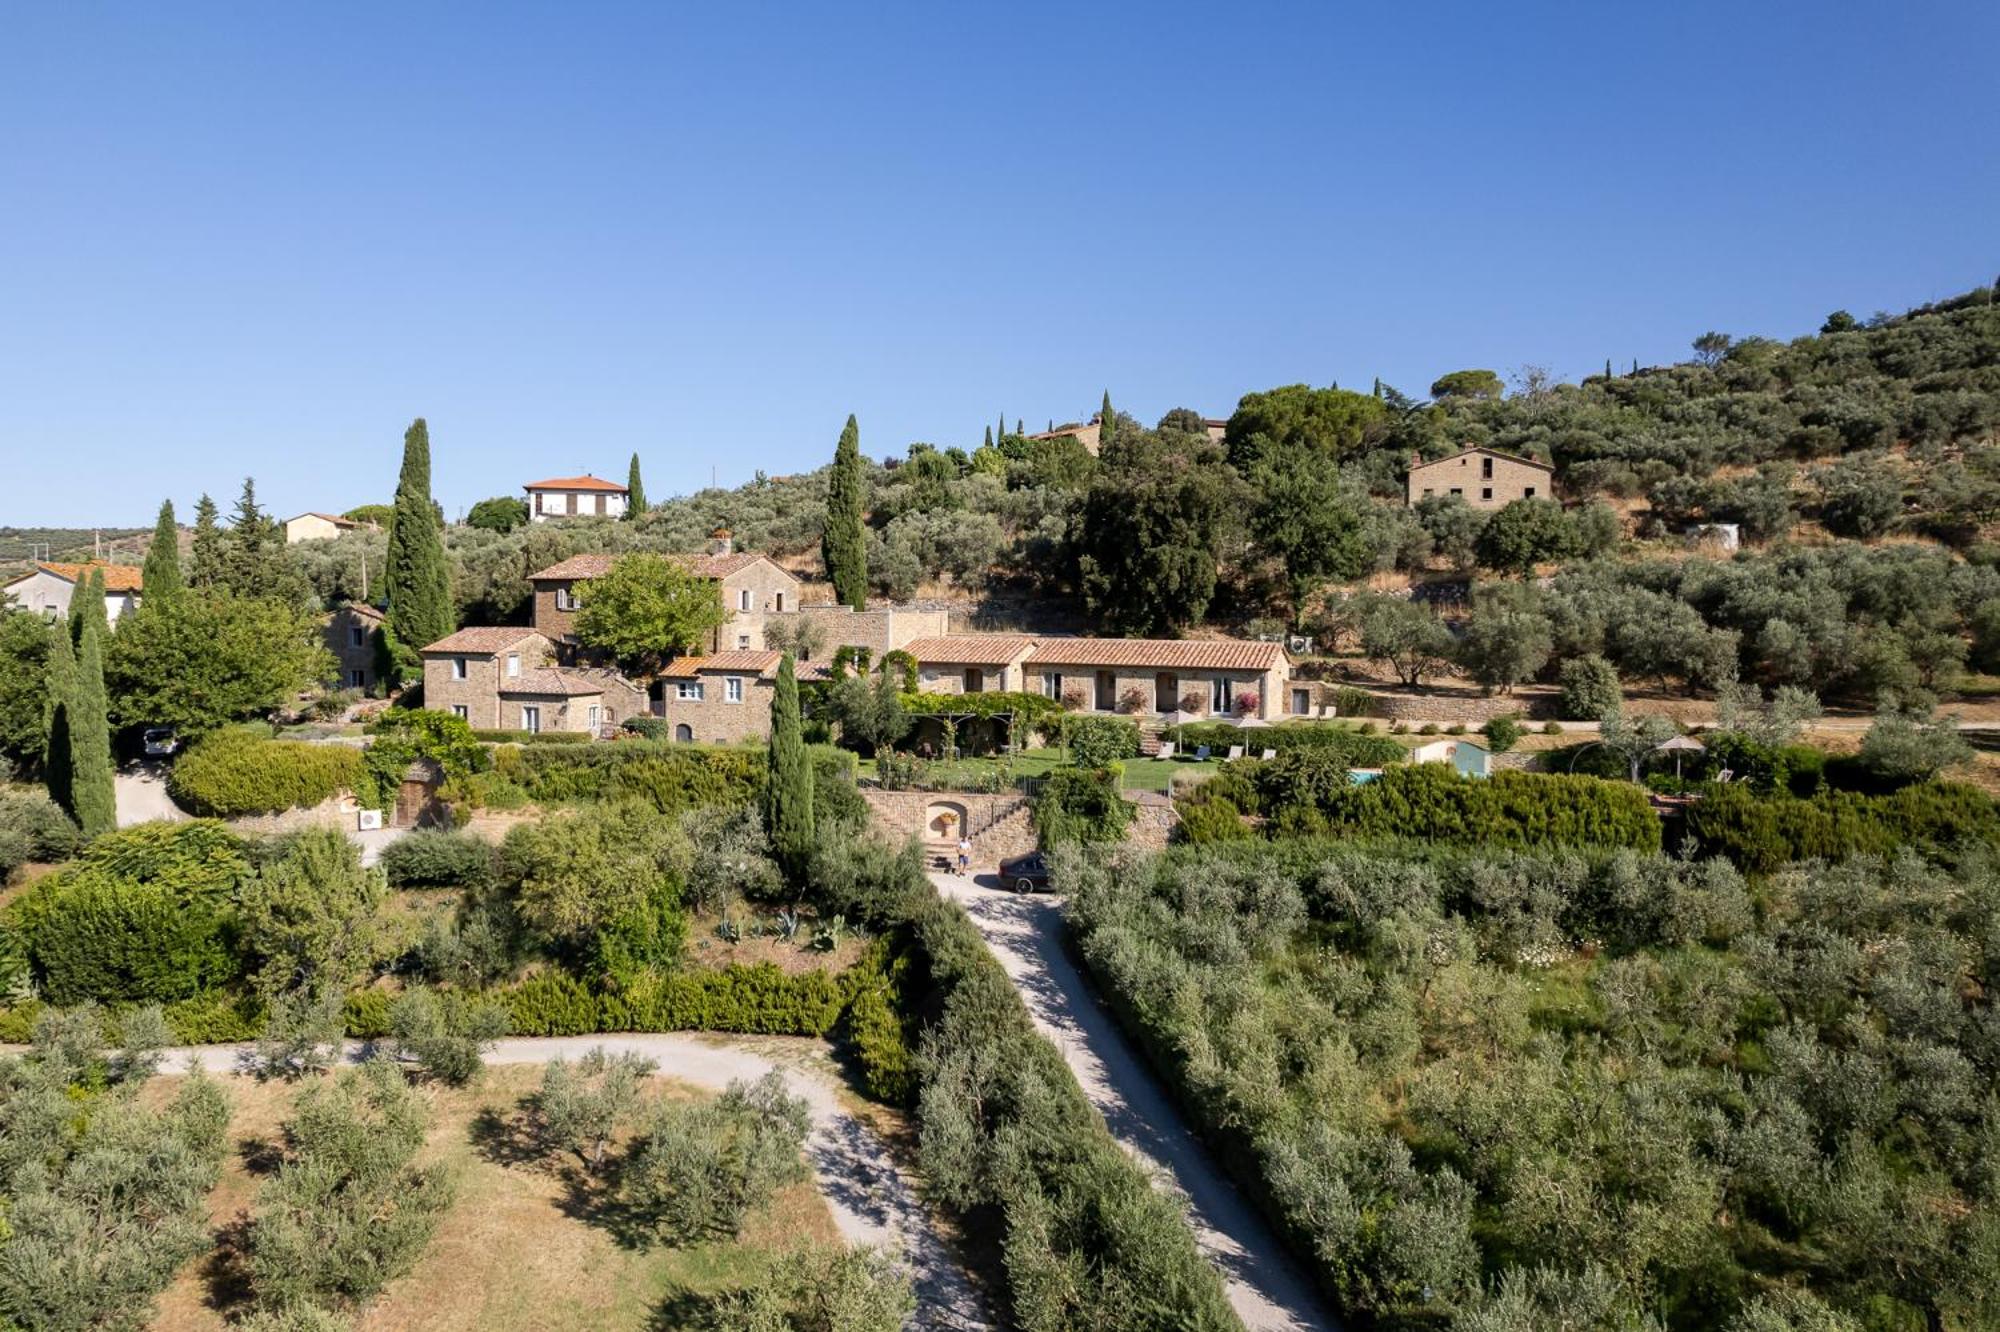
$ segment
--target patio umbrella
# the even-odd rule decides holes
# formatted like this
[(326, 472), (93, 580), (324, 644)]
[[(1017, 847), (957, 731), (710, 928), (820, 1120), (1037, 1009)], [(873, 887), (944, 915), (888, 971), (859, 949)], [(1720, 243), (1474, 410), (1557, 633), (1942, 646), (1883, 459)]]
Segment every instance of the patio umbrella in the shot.
[(1691, 737), (1676, 735), (1655, 746), (1655, 752), (1673, 752), (1675, 759), (1677, 780), (1681, 775), (1682, 754), (1689, 752), (1704, 752), (1705, 748), (1699, 741)]
[(1246, 716), (1236, 723), (1239, 729), (1270, 728), (1272, 723), (1260, 717), (1254, 716)]

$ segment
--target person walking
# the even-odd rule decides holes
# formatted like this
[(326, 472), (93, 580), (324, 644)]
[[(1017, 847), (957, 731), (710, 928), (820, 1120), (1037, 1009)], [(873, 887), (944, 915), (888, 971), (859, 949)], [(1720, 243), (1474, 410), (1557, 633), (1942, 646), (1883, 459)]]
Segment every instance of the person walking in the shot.
[(969, 869), (971, 846), (970, 838), (961, 834), (958, 844), (958, 870), (960, 875), (965, 875)]

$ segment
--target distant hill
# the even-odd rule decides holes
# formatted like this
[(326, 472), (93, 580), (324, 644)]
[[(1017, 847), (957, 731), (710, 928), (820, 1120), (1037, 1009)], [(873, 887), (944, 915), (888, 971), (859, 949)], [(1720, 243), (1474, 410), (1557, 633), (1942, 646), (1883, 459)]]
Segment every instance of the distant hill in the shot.
[(89, 559), (96, 553), (120, 563), (140, 563), (151, 539), (151, 528), (46, 528), (0, 527), (0, 579), (10, 578), (29, 569), (37, 559), (61, 562), (78, 562)]

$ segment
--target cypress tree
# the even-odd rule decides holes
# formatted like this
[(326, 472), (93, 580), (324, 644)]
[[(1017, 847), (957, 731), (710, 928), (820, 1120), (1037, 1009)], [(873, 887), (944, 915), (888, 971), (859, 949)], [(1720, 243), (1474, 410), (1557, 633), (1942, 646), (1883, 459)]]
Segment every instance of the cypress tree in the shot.
[(46, 667), (46, 688), (43, 729), (44, 736), (43, 775), (50, 799), (74, 819), (74, 780), (71, 736), (73, 731), (78, 679), (76, 651), (67, 624), (50, 626), (52, 639)]
[(774, 694), (765, 796), (767, 828), (778, 860), (792, 884), (803, 885), (814, 840), (813, 769), (803, 738), (800, 706), (793, 659), (789, 652), (781, 658)]
[(628, 502), (624, 517), (628, 522), (633, 520), (646, 511), (647, 505), (642, 479), (639, 455), (635, 451), (631, 456), (628, 478)]
[(1019, 418), (1017, 418), (1014, 432), (1016, 436), (1024, 436), (1024, 422)]
[(986, 428), (984, 439), (984, 447), (989, 448), (993, 447), (994, 435), (991, 426)]
[(402, 465), (393, 506), (386, 561), (387, 614), (394, 641), (415, 650), (448, 636), (456, 625), (438, 512), (431, 495), (430, 450), (426, 420), (418, 417), (406, 432)]
[(178, 599), (185, 589), (178, 552), (178, 527), (172, 501), (168, 498), (160, 507), (155, 531), (144, 563), (142, 579), (142, 605), (165, 607)]
[(1116, 420), (1107, 389), (1104, 393), (1100, 415), (1099, 451), (1101, 455), (1112, 443), (1116, 434)]
[(998, 418), (998, 427), (992, 439), (996, 440), (1000, 439), (1004, 439), (1007, 433), (1004, 410)]
[(827, 512), (822, 544), (823, 561), (839, 602), (860, 610), (866, 609), (867, 581), (862, 465), (858, 444), (858, 423), (851, 414), (839, 438), (827, 493)]
[(230, 589), (240, 595), (258, 597), (270, 595), (280, 578), (274, 564), (283, 554), (275, 545), (275, 524), (262, 512), (255, 495), (254, 478), (246, 477), (233, 515), (227, 546), (225, 582)]
[(108, 631), (104, 603), (104, 585), (101, 571), (93, 571), (86, 580), (88, 597), (95, 609), (87, 608), (81, 619), (81, 636), (77, 646), (75, 706), (69, 732), (71, 755), (73, 816), (87, 837), (94, 837), (116, 828), (116, 801), (107, 694), (104, 676), (104, 646)]
[(197, 504), (194, 534), (191, 550), (189, 582), (193, 587), (205, 589), (215, 587), (223, 580), (226, 554), (222, 534), (218, 524), (218, 509), (211, 497), (203, 493)]

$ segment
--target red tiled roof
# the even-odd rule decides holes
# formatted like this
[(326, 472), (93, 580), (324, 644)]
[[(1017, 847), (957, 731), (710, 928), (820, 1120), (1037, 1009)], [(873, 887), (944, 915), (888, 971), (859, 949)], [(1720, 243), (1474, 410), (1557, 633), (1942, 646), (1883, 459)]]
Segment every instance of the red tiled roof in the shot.
[(907, 644), (905, 649), (921, 664), (938, 663), (985, 665), (1005, 665), (1013, 662), (1034, 646), (1036, 639), (1024, 635), (985, 634), (962, 634), (918, 639)]
[(540, 637), (536, 630), (525, 626), (481, 627), (464, 628), (421, 649), (421, 653), (459, 653), (477, 655), (493, 654), (531, 637)]
[(692, 678), (700, 673), (719, 672), (753, 673), (761, 677), (775, 675), (782, 660), (782, 653), (770, 650), (737, 649), (717, 653), (704, 657), (681, 657), (668, 664), (661, 674), (664, 678)]
[(317, 511), (308, 511), (285, 521), (290, 522), (297, 521), (302, 518), (318, 518), (344, 528), (356, 528), (362, 525), (357, 522), (339, 515), (329, 514)]
[(555, 668), (527, 670), (519, 676), (503, 679), (498, 691), (501, 695), (596, 696), (603, 692), (602, 684), (571, 672)]
[(1037, 638), (1029, 662), (1038, 665), (1155, 669), (1268, 670), (1282, 662), (1284, 650), (1280, 643), (1237, 640), (1165, 640), (1069, 637)]
[[(138, 592), (142, 590), (142, 569), (134, 566), (111, 565), (98, 562), (75, 564), (41, 562), (36, 566), (39, 571), (44, 571), (77, 584), (90, 569), (102, 571), (106, 592)], [(17, 582), (34, 575), (30, 572), (11, 581)]]
[(556, 478), (527, 483), (523, 486), (523, 490), (585, 491), (627, 494), (627, 487), (586, 474), (578, 477)]
[(360, 618), (378, 622), (386, 620), (386, 613), (370, 604), (358, 602), (349, 602), (337, 608), (336, 613), (345, 612)]
[[(738, 552), (725, 555), (678, 553), (667, 557), (697, 576), (720, 579), (765, 559), (762, 554)], [(602, 577), (618, 556), (606, 553), (577, 555), (528, 575), (528, 581), (571, 581)]]

